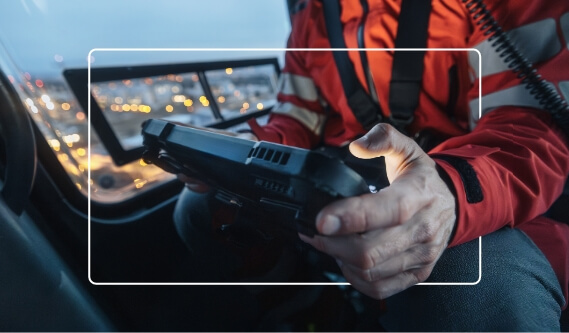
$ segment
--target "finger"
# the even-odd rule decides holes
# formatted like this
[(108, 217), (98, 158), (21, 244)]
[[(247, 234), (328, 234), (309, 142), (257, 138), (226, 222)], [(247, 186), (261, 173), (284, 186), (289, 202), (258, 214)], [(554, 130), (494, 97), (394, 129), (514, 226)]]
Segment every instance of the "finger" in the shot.
[(422, 149), (411, 139), (401, 133), (389, 124), (382, 123), (373, 127), (370, 131), (360, 138), (352, 142), (349, 147), (351, 153), (360, 158), (368, 159), (380, 156), (406, 156), (413, 155), (416, 150), (422, 151)]
[[(377, 237), (377, 248), (370, 253), (378, 257), (374, 260), (378, 265), (369, 267), (350, 265), (354, 273), (358, 274), (363, 279), (378, 280), (411, 269), (432, 264), (437, 261), (447, 245), (448, 239), (452, 231), (453, 223), (439, 223), (454, 220), (455, 216), (454, 210), (449, 208), (441, 210), (430, 207), (414, 215), (407, 223), (398, 227), (384, 229), (379, 236), (370, 235), (370, 237)], [(353, 262), (344, 260), (347, 265)]]
[(368, 266), (373, 267), (376, 263), (369, 260), (371, 258), (360, 255), (362, 253), (366, 253), (366, 239), (357, 234), (335, 237), (330, 237), (315, 235), (317, 236), (309, 237), (299, 234), (301, 240), (309, 244), (318, 250), (340, 260), (348, 262), (355, 265)]
[(378, 229), (359, 234), (350, 234), (339, 236), (316, 236), (312, 238), (300, 238), (319, 250), (341, 260), (363, 278), (372, 276), (374, 280), (395, 274), (422, 264), (429, 264), (436, 260), (447, 245), (445, 241), (452, 230), (447, 227), (442, 227), (437, 223), (437, 219), (448, 219), (453, 217), (452, 211), (446, 210), (436, 216), (431, 212), (422, 212), (412, 217), (408, 222), (394, 227)]
[(354, 274), (341, 263), (339, 263), (341, 269), (347, 281), (350, 282), (353, 287), (363, 293), (375, 299), (384, 299), (408, 288), (427, 279), (433, 270), (434, 264), (416, 269), (407, 270), (396, 275), (383, 279), (372, 282), (367, 281)]
[(367, 159), (385, 155), (385, 160), (386, 172), (389, 182), (392, 183), (400, 174), (404, 173), (408, 166), (412, 164), (433, 164), (424, 152), (413, 140), (397, 131), (395, 128), (387, 124), (378, 124), (364, 136), (350, 144), (349, 148), (354, 156)]
[(420, 210), (429, 204), (433, 198), (426, 193), (424, 175), (419, 174), (412, 177), (400, 177), (395, 184), (383, 189), (377, 193), (366, 194), (361, 196), (348, 198), (336, 201), (325, 207), (317, 214), (316, 225), (319, 232), (325, 235), (341, 235), (353, 233), (361, 233), (377, 229), (400, 225), (406, 222)]
[[(398, 275), (406, 271), (420, 269), (424, 267), (429, 267), (435, 264), (447, 246), (446, 241), (452, 229), (445, 224), (435, 223), (439, 220), (454, 219), (454, 214), (451, 209), (440, 211), (435, 217), (433, 211), (415, 215), (410, 221), (403, 226), (396, 228), (383, 229), (380, 236), (387, 236), (382, 239), (375, 235), (369, 235), (378, 239), (378, 247), (369, 252), (371, 256), (387, 252), (381, 248), (406, 248), (402, 251), (388, 256), (383, 260), (373, 260), (377, 265), (369, 266), (361, 266), (357, 261), (343, 260), (344, 270), (349, 274), (367, 282), (374, 282)], [(385, 239), (397, 239), (398, 243), (390, 243)]]
[(382, 280), (402, 273), (406, 271), (418, 269), (429, 266), (435, 263), (442, 253), (442, 249), (435, 245), (429, 244), (421, 244), (413, 247), (371, 268), (367, 269), (362, 269), (361, 267), (352, 265), (345, 261), (341, 261), (345, 269), (350, 271), (351, 275), (356, 276), (360, 279), (369, 283)]
[(311, 238), (301, 235), (301, 239), (320, 251), (338, 259), (351, 266), (356, 267), (361, 271), (368, 270), (405, 251), (412, 246), (412, 237), (407, 237), (401, 236), (410, 233), (406, 230), (413, 226), (407, 224), (387, 229), (381, 229), (361, 234), (353, 234), (329, 237), (325, 236), (315, 236)]

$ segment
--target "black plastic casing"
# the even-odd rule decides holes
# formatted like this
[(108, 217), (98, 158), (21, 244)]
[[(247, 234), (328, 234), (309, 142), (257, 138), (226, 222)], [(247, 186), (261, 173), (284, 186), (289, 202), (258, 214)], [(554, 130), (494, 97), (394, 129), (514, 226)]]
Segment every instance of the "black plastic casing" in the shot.
[(252, 204), (261, 209), (291, 217), (284, 227), (311, 236), (317, 233), (315, 226), (316, 215), (324, 206), (338, 199), (369, 193), (369, 187), (362, 177), (338, 159), (314, 151), (262, 141), (257, 142), (176, 124), (161, 120), (152, 119), (145, 122), (142, 129), (143, 141), (146, 151), (143, 158), (171, 173), (182, 173), (205, 182), (219, 190), (225, 201), (239, 205)]

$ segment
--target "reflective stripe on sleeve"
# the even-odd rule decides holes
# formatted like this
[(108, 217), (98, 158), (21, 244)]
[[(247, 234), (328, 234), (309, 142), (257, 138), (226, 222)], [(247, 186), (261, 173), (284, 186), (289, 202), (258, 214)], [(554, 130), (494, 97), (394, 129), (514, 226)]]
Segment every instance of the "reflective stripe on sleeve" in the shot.
[(565, 100), (565, 101), (569, 101), (569, 81), (561, 81), (563, 82), (559, 82), (559, 89)]
[(569, 50), (569, 13), (566, 13), (561, 17), (560, 22), (561, 28), (563, 32), (566, 44), (566, 46)]
[[(482, 106), (481, 110), (482, 116), (495, 109), (502, 106), (511, 106), (528, 107), (541, 108), (539, 102), (529, 92), (523, 85), (519, 85), (506, 89), (502, 90), (483, 96), (482, 101)], [(475, 127), (479, 119), (479, 107), (480, 99), (477, 98), (469, 102), (471, 116), (470, 119), (470, 125), (471, 129)]]
[(287, 95), (292, 95), (304, 100), (307, 101), (313, 102), (318, 100), (318, 93), (315, 85), (312, 79), (306, 77), (293, 74), (289, 73), (282, 73), (280, 78), (279, 87), (279, 93)]
[(300, 122), (316, 135), (320, 135), (322, 131), (322, 126), (325, 120), (325, 116), (309, 110), (304, 108), (299, 107), (291, 103), (280, 103), (275, 106), (271, 112), (275, 114), (280, 114), (288, 116)]
[[(554, 19), (551, 18), (525, 25), (507, 32), (511, 40), (530, 62), (535, 63), (549, 59), (561, 51), (562, 47), (556, 29), (556, 23)], [(494, 41), (490, 42), (486, 40), (474, 47), (480, 51), (482, 58), (482, 74), (485, 76), (494, 74), (509, 70), (508, 66), (491, 45)], [(469, 52), (469, 62), (476, 74), (476, 78), (480, 76), (478, 65), (478, 55), (474, 52)], [(565, 19), (569, 21), (569, 18)]]

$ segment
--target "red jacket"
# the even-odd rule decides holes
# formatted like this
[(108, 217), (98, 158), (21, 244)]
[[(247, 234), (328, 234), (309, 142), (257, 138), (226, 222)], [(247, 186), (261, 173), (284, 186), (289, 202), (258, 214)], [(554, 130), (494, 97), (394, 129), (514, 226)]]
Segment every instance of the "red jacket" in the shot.
[[(530, 95), (513, 73), (502, 62), (478, 28), (460, 0), (433, 0), (427, 43), (427, 48), (477, 48), (482, 56), (482, 68), (478, 68), (478, 53), (462, 51), (428, 51), (425, 56), (423, 84), (414, 121), (408, 128), (412, 135), (423, 129), (430, 129), (449, 139), (428, 153), (449, 174), (457, 195), (458, 209), (456, 232), (450, 247), (471, 240), (506, 226), (519, 227), (527, 233), (546, 254), (558, 276), (567, 296), (569, 276), (569, 226), (541, 217), (561, 193), (569, 171), (569, 141)], [(308, 148), (318, 145), (323, 134), (325, 144), (341, 146), (365, 132), (348, 107), (331, 51), (297, 50), (301, 48), (329, 48), (321, 1), (309, 0), (300, 3), (292, 17), (292, 26), (278, 98), (280, 103), (273, 112), (267, 125), (260, 127), (252, 122), (252, 129), (260, 139)], [(569, 1), (537, 0), (514, 1), (486, 0), (487, 8), (548, 82), (569, 100)], [(360, 1), (341, 1), (344, 38), (348, 48), (393, 48), (401, 0), (368, 0), (369, 11), (365, 14)], [(392, 51), (366, 51), (376, 96), (385, 115), (389, 115), (389, 84), (391, 75)], [(468, 200), (467, 193), (474, 185), (461, 180), (461, 174), (445, 156), (455, 157), (468, 162), (476, 174), (483, 200)], [(369, 90), (359, 51), (351, 51), (350, 56), (361, 84)], [(479, 79), (481, 74), (483, 95), (479, 96)], [(363, 30), (363, 41), (357, 38), (359, 28)], [(479, 119), (479, 102), (484, 116)]]

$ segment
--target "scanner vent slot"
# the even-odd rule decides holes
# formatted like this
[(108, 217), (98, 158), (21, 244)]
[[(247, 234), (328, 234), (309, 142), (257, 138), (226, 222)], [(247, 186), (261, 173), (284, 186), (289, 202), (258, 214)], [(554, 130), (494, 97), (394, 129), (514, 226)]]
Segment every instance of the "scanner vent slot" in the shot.
[(288, 194), (291, 189), (290, 186), (274, 181), (269, 180), (265, 179), (257, 178), (255, 181), (255, 185), (271, 191), (276, 192), (282, 194)]
[(256, 147), (251, 149), (248, 155), (248, 158), (255, 158), (264, 160), (275, 164), (286, 165), (290, 157), (290, 153), (274, 149), (270, 149), (264, 148)]

